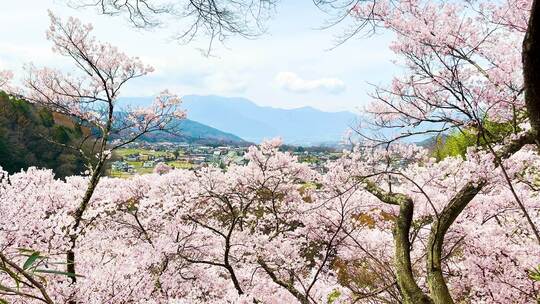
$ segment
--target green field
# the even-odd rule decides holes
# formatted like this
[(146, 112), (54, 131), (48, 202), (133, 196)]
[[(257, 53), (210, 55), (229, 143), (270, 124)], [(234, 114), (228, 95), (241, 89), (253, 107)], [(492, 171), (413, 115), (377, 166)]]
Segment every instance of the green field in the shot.
[[(114, 152), (114, 158), (122, 158), (134, 154), (139, 155), (137, 154), (151, 155), (156, 157), (164, 156), (172, 152), (160, 151), (156, 151), (148, 150), (137, 148), (127, 148), (123, 149), (119, 149)], [(127, 178), (136, 174), (147, 174), (153, 172), (154, 168), (143, 168), (144, 161), (127, 161), (125, 162), (134, 167), (134, 173), (130, 173), (118, 171), (111, 170), (109, 176), (123, 178)], [(166, 161), (165, 163), (170, 166), (174, 168), (183, 169), (189, 169), (193, 168), (193, 164), (186, 162), (174, 160), (175, 161)]]
[(169, 166), (180, 169), (189, 169), (193, 168), (193, 164), (187, 162), (179, 161), (172, 161), (170, 162), (166, 162)]

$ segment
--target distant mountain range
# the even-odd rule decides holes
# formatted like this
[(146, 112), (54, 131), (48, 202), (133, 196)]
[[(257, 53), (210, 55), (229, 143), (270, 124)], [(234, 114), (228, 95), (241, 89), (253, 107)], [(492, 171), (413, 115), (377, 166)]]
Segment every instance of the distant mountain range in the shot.
[[(258, 143), (266, 139), (281, 137), (287, 144), (310, 145), (339, 142), (349, 127), (354, 125), (357, 118), (355, 114), (348, 112), (325, 112), (309, 107), (305, 107), (293, 109), (284, 109), (260, 106), (245, 98), (231, 98), (216, 96), (209, 96), (189, 95), (183, 97), (182, 107), (187, 110), (188, 119), (219, 130), (247, 141)], [(136, 106), (143, 106), (151, 104), (153, 98), (147, 97), (122, 98), (121, 103)], [(192, 128), (193, 133), (196, 137), (197, 128)]]
[(148, 134), (143, 137), (144, 140), (152, 142), (161, 141), (170, 141), (174, 142), (179, 141), (191, 143), (206, 144), (213, 144), (218, 143), (222, 144), (243, 145), (249, 145), (250, 143), (233, 134), (227, 133), (189, 119), (183, 119), (179, 125), (179, 134), (175, 135), (162, 132)]

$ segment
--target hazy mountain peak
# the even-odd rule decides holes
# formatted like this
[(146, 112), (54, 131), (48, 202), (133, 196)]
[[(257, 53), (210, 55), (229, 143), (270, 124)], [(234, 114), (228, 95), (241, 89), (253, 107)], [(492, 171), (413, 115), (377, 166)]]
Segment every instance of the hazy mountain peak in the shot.
[[(282, 137), (285, 143), (294, 144), (318, 144), (328, 142), (336, 142), (340, 141), (348, 128), (354, 125), (357, 116), (350, 112), (343, 111), (339, 112), (325, 112), (308, 106), (292, 109), (284, 109), (265, 106), (260, 106), (248, 99), (240, 97), (225, 97), (214, 95), (188, 95), (183, 97), (183, 106), (186, 110), (189, 119), (238, 136), (248, 141), (255, 142), (260, 142), (265, 139), (276, 137)], [(122, 104), (134, 102), (140, 104), (144, 98), (127, 98), (122, 100)], [(151, 102), (151, 98), (146, 98), (147, 105)]]

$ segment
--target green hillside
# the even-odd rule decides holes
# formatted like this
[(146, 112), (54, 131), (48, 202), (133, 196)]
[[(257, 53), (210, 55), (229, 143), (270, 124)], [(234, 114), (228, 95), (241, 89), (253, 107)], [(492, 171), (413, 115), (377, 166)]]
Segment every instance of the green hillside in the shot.
[(83, 132), (80, 127), (61, 124), (55, 121), (55, 115), (46, 109), (37, 107), (24, 100), (9, 97), (6, 93), (0, 92), (0, 167), (11, 173), (16, 172), (31, 166), (53, 169), (57, 177), (64, 177), (84, 172), (84, 165), (78, 153), (51, 142), (51, 140), (66, 144), (76, 140)]
[(180, 132), (184, 137), (189, 138), (193, 140), (207, 139), (214, 140), (222, 142), (236, 142), (241, 143), (245, 141), (241, 138), (231, 133), (224, 132), (206, 125), (192, 120), (187, 119), (182, 121), (180, 125)]

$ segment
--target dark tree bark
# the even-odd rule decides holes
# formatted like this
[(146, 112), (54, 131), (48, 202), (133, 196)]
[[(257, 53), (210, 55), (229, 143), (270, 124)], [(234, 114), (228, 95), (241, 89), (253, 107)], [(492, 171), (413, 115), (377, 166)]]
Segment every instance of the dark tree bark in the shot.
[(446, 283), (442, 270), (443, 245), (446, 233), (456, 219), (470, 202), (479, 192), (486, 183), (483, 182), (478, 184), (468, 183), (453, 197), (449, 203), (438, 216), (432, 225), (427, 247), (427, 280), (431, 298), (435, 304), (450, 304), (454, 302)]
[(531, 9), (531, 13), (526, 34), (523, 43), (522, 55), (524, 82), (525, 94), (525, 101), (527, 108), (528, 114), (534, 135), (536, 143), (540, 149), (540, 6), (537, 0), (533, 0)]
[(405, 303), (416, 304), (428, 304), (432, 303), (431, 299), (423, 292), (416, 282), (413, 273), (411, 259), (410, 255), (412, 246), (409, 237), (413, 217), (414, 205), (412, 199), (403, 197), (399, 203), (400, 209), (393, 233), (394, 235), (395, 252), (396, 274), (397, 280), (405, 299)]
[(429, 304), (433, 303), (429, 297), (423, 292), (416, 282), (412, 268), (412, 264), (410, 255), (411, 251), (411, 243), (409, 237), (414, 211), (414, 204), (412, 199), (405, 194), (387, 192), (379, 187), (374, 183), (366, 180), (366, 184), (365, 189), (383, 202), (389, 204), (399, 206), (399, 214), (396, 220), (393, 231), (394, 239), (394, 261), (396, 268), (396, 279), (399, 287), (404, 299), (404, 303), (409, 304)]
[[(426, 250), (426, 270), (429, 295), (420, 288), (416, 281), (412, 267), (411, 256), (412, 245), (410, 239), (410, 234), (414, 211), (414, 202), (410, 197), (404, 194), (386, 191), (370, 180), (361, 178), (365, 184), (365, 190), (371, 193), (384, 203), (399, 206), (399, 214), (396, 220), (393, 232), (394, 240), (394, 261), (396, 269), (396, 280), (406, 304), (450, 304), (454, 302), (445, 280), (442, 269), (444, 242), (445, 235), (457, 218), (474, 198), (486, 186), (486, 181), (480, 181), (476, 183), (469, 182), (460, 189), (450, 200), (439, 214), (434, 218)], [(524, 145), (533, 143), (533, 136), (527, 133), (506, 144), (497, 154), (497, 159), (506, 159), (521, 149)]]

